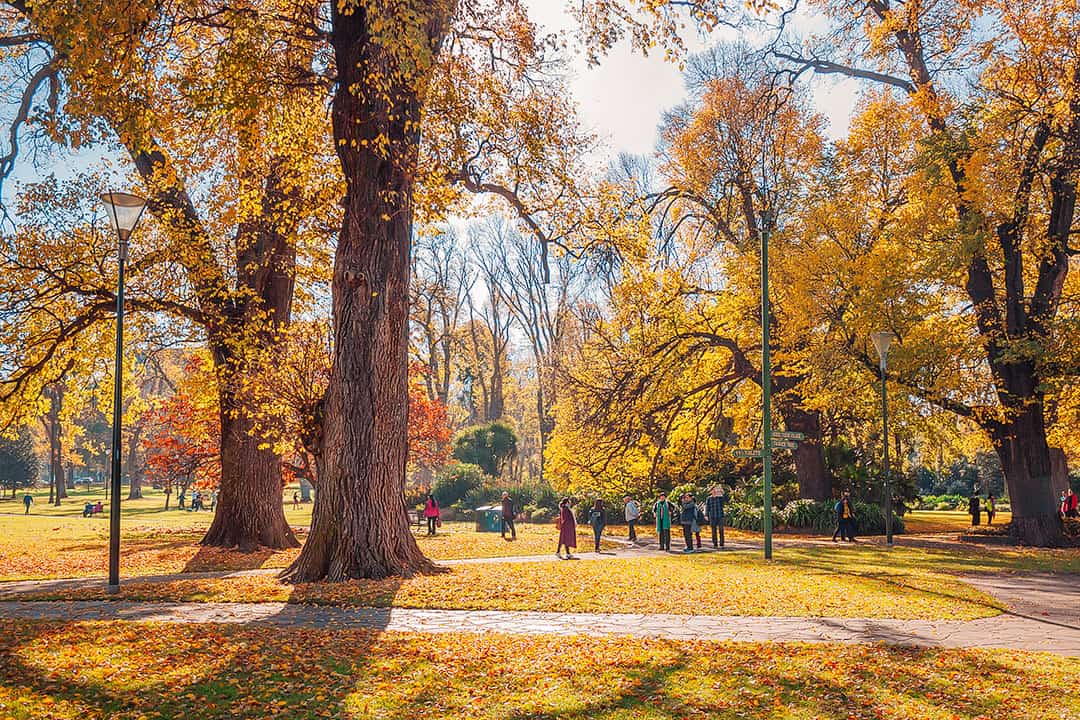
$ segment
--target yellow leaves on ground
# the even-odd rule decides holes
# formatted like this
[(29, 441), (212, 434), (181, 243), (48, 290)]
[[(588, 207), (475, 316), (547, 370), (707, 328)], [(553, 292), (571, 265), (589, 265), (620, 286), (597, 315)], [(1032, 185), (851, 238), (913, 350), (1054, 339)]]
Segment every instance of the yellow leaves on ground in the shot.
[(999, 614), (1001, 606), (991, 598), (949, 575), (907, 565), (891, 569), (881, 564), (877, 553), (866, 552), (861, 559), (846, 558), (833, 561), (819, 551), (792, 549), (789, 561), (768, 563), (747, 554), (631, 558), (610, 560), (461, 565), (444, 574), (412, 578), (341, 583), (285, 585), (269, 574), (225, 579), (194, 578), (164, 582), (127, 582), (118, 595), (107, 595), (103, 587), (25, 594), (19, 599), (114, 599), (213, 602), (283, 602), (360, 606), (489, 610), (773, 616), (881, 617), (905, 619), (969, 619)]
[(785, 645), (746, 643), (700, 643), (573, 637), (444, 634), (434, 635), (222, 626), (119, 623), (62, 624), (18, 622), (0, 628), (0, 715), (6, 718), (127, 720), (173, 718), (348, 718), (352, 719), (499, 718), (619, 719), (738, 718), (889, 720), (1071, 720), (1080, 712), (1080, 700), (1069, 689), (1080, 683), (1080, 661), (1032, 653), (971, 650), (951, 651), (872, 646)]
[[(0, 580), (23, 580), (103, 575), (107, 571), (108, 549), (107, 520), (99, 518), (0, 515)], [(124, 577), (181, 573), (287, 567), (299, 553), (299, 549), (243, 553), (217, 548), (201, 547), (199, 543), (212, 517), (210, 513), (175, 512), (164, 519), (185, 525), (159, 525), (160, 516), (151, 516), (154, 526), (124, 524), (122, 532), (121, 572)], [(421, 549), (429, 557), (441, 560), (547, 554), (554, 554), (557, 536), (554, 525), (519, 524), (516, 542), (504, 540), (496, 533), (477, 533), (469, 522), (444, 523), (436, 537), (416, 536)], [(579, 548), (592, 548), (591, 530), (582, 526), (579, 533)], [(307, 522), (309, 516), (289, 511), (286, 515), (291, 522)], [(603, 542), (603, 549), (614, 547), (613, 543)], [(304, 541), (307, 533), (298, 533), (299, 540)]]

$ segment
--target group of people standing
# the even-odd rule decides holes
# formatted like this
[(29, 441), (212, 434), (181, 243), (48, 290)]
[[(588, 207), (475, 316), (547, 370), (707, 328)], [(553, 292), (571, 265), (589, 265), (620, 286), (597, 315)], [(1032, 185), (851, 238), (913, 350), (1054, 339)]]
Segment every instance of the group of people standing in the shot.
[(972, 518), (972, 526), (978, 526), (981, 522), (981, 514), (985, 512), (988, 524), (991, 525), (996, 514), (996, 500), (994, 494), (990, 493), (986, 497), (985, 501), (981, 501), (978, 495), (973, 494), (969, 500), (969, 506), (968, 513)]
[[(727, 499), (726, 492), (719, 486), (713, 486), (704, 503), (699, 504), (692, 494), (684, 493), (679, 499), (678, 505), (668, 500), (667, 494), (662, 491), (653, 506), (653, 510), (660, 549), (671, 551), (671, 530), (676, 518), (682, 529), (685, 544), (684, 553), (702, 548), (701, 529), (707, 523), (711, 527), (713, 548), (724, 547), (724, 510)], [(632, 533), (631, 540), (636, 539)]]

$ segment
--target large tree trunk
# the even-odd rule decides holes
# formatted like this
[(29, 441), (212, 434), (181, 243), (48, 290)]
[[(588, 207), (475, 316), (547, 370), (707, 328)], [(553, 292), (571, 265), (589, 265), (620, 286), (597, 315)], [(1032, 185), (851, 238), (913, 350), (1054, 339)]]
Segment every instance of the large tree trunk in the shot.
[[(425, 63), (432, 63), (447, 20), (445, 5), (414, 4), (419, 17), (396, 16), (373, 19), (372, 24), (388, 23), (381, 36), (410, 58), (394, 57), (370, 32), (368, 13), (378, 7), (333, 3), (333, 39), (338, 79), (332, 110), (335, 144), (347, 183), (345, 214), (336, 254), (332, 286), (335, 335), (333, 365), (324, 408), (324, 428), (311, 530), (300, 556), (282, 576), (293, 582), (403, 576), (437, 569), (421, 552), (412, 535), (403, 496), (407, 453), (407, 340), (412, 200), (419, 137), (420, 107)], [(406, 39), (426, 31), (431, 48), (406, 48)], [(398, 64), (413, 59), (418, 67), (410, 71)], [(417, 26), (393, 27), (403, 21)]]
[(280, 458), (272, 450), (258, 448), (262, 440), (252, 433), (251, 423), (241, 411), (237, 411), (234, 398), (227, 390), (221, 393), (221, 481), (218, 501), (213, 521), (202, 541), (202, 545), (235, 548), (248, 553), (262, 546), (278, 549), (300, 546), (285, 518), (282, 496), (283, 483)]
[(775, 378), (777, 392), (774, 397), (786, 430), (800, 432), (805, 436), (794, 453), (794, 458), (800, 499), (827, 500), (832, 497), (832, 482), (826, 467), (822, 440), (821, 415), (818, 410), (807, 410), (803, 404), (803, 399), (798, 390), (798, 385), (805, 378), (778, 371)]
[(1004, 471), (1012, 513), (1011, 533), (1021, 544), (1046, 547), (1062, 546), (1065, 542), (1051, 476), (1050, 450), (1048, 446), (1041, 401), (1027, 405), (1024, 409), (1011, 411), (1009, 422), (998, 424), (991, 429), (991, 434)]
[(799, 489), (799, 499), (830, 500), (832, 496), (832, 485), (831, 478), (826, 468), (821, 436), (821, 420), (819, 412), (805, 410), (794, 404), (787, 405), (781, 404), (781, 412), (786, 430), (804, 433), (805, 438), (794, 453), (794, 458)]

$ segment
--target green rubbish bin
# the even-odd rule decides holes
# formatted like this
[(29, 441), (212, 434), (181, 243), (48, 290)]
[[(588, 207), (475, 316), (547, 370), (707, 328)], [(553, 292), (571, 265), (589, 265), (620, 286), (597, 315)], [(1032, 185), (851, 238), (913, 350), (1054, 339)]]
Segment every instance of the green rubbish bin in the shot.
[(476, 532), (501, 532), (501, 506), (484, 506), (476, 509), (475, 512)]

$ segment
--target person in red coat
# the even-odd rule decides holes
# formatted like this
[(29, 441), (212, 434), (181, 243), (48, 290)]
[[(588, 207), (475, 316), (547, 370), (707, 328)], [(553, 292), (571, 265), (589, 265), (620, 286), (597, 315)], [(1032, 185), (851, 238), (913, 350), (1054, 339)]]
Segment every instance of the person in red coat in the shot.
[(562, 548), (566, 546), (566, 554), (565, 559), (573, 559), (571, 551), (576, 548), (576, 522), (571, 507), (571, 500), (568, 498), (564, 498), (559, 502), (560, 513), (556, 523), (559, 530), (559, 538), (556, 555), (562, 560)]
[(428, 494), (426, 500), (423, 514), (427, 521), (428, 535), (433, 537), (436, 533), (436, 527), (439, 522), (440, 513), (438, 504), (431, 494)]

